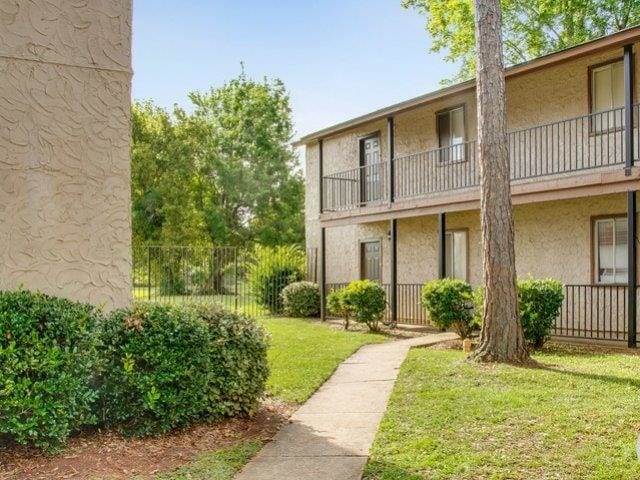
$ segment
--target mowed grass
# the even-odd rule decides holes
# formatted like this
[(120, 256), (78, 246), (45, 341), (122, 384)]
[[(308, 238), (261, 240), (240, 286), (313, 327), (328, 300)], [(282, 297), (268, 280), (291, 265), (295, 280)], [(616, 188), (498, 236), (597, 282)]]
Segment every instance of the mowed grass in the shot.
[(271, 335), (271, 346), (268, 352), (270, 374), (267, 384), (268, 393), (285, 401), (301, 403), (308, 399), (323, 382), (327, 380), (338, 366), (343, 361), (364, 344), (379, 343), (388, 340), (384, 335), (361, 332), (349, 332), (308, 320), (285, 318), (264, 318), (259, 320)]
[(590, 353), (567, 347), (552, 347), (534, 357), (544, 368), (520, 368), (509, 366), (482, 366), (466, 362), (462, 353), (449, 350), (413, 349), (403, 365), (386, 413), (377, 435), (365, 473), (364, 479), (407, 480), (430, 479), (640, 479), (640, 463), (636, 457), (636, 440), (640, 427), (640, 356), (620, 354)]

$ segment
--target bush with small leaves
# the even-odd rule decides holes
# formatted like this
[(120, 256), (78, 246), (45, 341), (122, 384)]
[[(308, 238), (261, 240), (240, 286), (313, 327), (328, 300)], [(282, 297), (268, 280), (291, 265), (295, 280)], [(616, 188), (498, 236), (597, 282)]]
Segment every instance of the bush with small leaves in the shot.
[(204, 320), (208, 329), (208, 342), (209, 362), (207, 395), (208, 399), (207, 418), (213, 419), (223, 416), (251, 415), (256, 409), (260, 397), (264, 394), (266, 382), (269, 373), (267, 360), (268, 334), (253, 318), (228, 311), (215, 304), (195, 306), (198, 317)]
[(380, 284), (370, 280), (357, 280), (349, 283), (339, 295), (340, 297), (341, 308), (348, 313), (349, 318), (353, 318), (356, 322), (366, 324), (371, 331), (379, 331), (379, 323), (386, 309), (386, 295), (384, 290)]
[(101, 317), (99, 310), (90, 305), (22, 290), (13, 292), (0, 292), (0, 436), (5, 435), (18, 443), (31, 445), (47, 451), (55, 451), (61, 449), (69, 434), (83, 426), (94, 423), (92, 404), (96, 396), (93, 386), (93, 372), (96, 360), (95, 329)]
[(345, 329), (348, 329), (349, 325), (351, 312), (347, 305), (344, 302), (344, 293), (347, 287), (341, 287), (343, 288), (332, 289), (326, 299), (326, 307), (329, 314), (345, 319)]
[(422, 304), (427, 311), (431, 322), (440, 328), (445, 330), (451, 328), (463, 339), (469, 337), (476, 326), (474, 318), (474, 298), (473, 291), (470, 285), (462, 280), (446, 278), (426, 282), (422, 289)]
[(530, 346), (536, 349), (541, 348), (551, 335), (551, 331), (555, 320), (559, 314), (564, 299), (563, 286), (561, 282), (552, 278), (542, 279), (528, 278), (530, 279), (518, 281), (518, 292), (520, 315), (525, 337)]
[(320, 293), (319, 286), (315, 283), (304, 281), (291, 283), (284, 288), (281, 293), (283, 302), (284, 313), (293, 317), (308, 317), (317, 316), (320, 312)]
[(106, 426), (113, 426), (125, 434), (142, 436), (161, 434), (174, 428), (186, 425), (201, 417), (207, 408), (210, 360), (208, 327), (193, 309), (185, 306), (174, 306), (140, 303), (131, 308), (114, 310), (100, 326), (100, 378), (98, 407), (101, 420)]

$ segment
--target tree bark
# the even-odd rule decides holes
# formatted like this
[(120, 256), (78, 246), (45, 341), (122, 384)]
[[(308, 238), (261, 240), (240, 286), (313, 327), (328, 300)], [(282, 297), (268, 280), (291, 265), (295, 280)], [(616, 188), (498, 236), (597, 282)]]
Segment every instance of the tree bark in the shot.
[(481, 215), (483, 266), (483, 275), (485, 294), (480, 344), (472, 356), (476, 361), (487, 362), (527, 363), (529, 357), (525, 344), (518, 309), (516, 281), (513, 213), (510, 190), (510, 172), (506, 126), (506, 103), (501, 31), (502, 32), (500, 0), (475, 0), (475, 31), (477, 46), (477, 76), (478, 150), (481, 178)]

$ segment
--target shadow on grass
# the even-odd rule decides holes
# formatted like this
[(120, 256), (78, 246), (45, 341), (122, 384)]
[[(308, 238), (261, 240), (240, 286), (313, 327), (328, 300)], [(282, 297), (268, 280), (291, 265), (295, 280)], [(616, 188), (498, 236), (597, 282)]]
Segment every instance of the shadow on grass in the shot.
[(363, 480), (424, 480), (424, 477), (397, 465), (390, 463), (375, 461), (370, 461), (367, 465), (363, 476)]
[(640, 379), (636, 379), (611, 375), (597, 374), (564, 369), (556, 365), (550, 365), (539, 363), (537, 368), (554, 373), (585, 379), (593, 380), (617, 385), (624, 386), (629, 386), (640, 390)]

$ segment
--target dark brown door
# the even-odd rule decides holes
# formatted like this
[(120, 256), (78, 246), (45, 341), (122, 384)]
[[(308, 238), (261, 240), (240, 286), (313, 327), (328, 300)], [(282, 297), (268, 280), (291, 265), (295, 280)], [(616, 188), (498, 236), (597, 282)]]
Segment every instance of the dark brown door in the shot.
[(381, 264), (382, 264), (381, 247), (380, 241), (370, 241), (361, 243), (361, 278), (376, 281), (381, 283), (382, 279)]
[(361, 203), (373, 202), (381, 199), (382, 195), (381, 186), (381, 176), (382, 174), (380, 160), (380, 140), (377, 134), (361, 140), (360, 144), (361, 154)]

